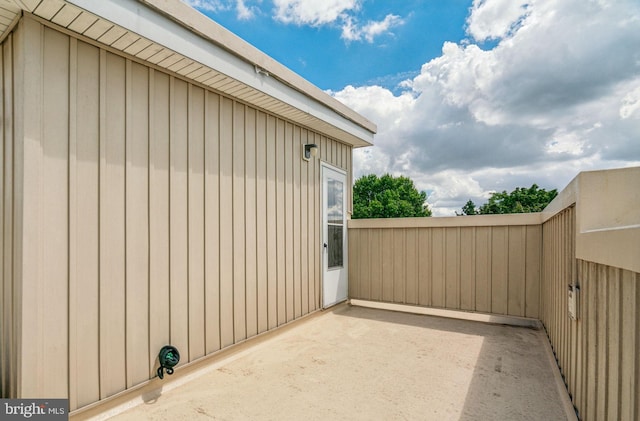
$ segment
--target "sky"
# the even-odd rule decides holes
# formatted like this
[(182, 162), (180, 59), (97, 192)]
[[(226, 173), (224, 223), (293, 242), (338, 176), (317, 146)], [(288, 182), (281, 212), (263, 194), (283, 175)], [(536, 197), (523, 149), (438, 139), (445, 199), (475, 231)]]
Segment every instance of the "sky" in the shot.
[(373, 147), (354, 151), (354, 176), (388, 173), (410, 177), (428, 196), (427, 202), (435, 216), (454, 216), (469, 199), (481, 206), (495, 192), (536, 185), (546, 189), (562, 189), (581, 171), (640, 166), (640, 0), (191, 0), (183, 0), (378, 125)]

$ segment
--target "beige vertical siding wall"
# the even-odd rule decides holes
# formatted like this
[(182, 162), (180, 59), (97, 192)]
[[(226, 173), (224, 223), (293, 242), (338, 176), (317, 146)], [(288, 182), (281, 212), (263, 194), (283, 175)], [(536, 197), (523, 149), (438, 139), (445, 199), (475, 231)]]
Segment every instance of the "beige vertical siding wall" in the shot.
[(509, 215), (496, 217), (434, 218), (379, 220), (352, 220), (349, 226), (349, 292), (350, 298), (500, 314), (539, 318), (539, 288), (541, 264), (541, 226), (537, 215)]
[(576, 323), (572, 322), (568, 314), (568, 287), (575, 279), (575, 220), (576, 216), (575, 207), (573, 205), (558, 213), (543, 225), (543, 271), (541, 293), (541, 313), (540, 317), (545, 327), (561, 370), (565, 376), (565, 381), (576, 399), (573, 372), (568, 377), (567, 368), (570, 361), (577, 361), (577, 353), (576, 342), (571, 342), (571, 337), (576, 335)]
[[(168, 342), (180, 348), (182, 365), (300, 317), (320, 308), (320, 160), (302, 161), (302, 145), (317, 142), (322, 159), (351, 173), (351, 147), (219, 94), (24, 18), (14, 34), (22, 43), (16, 46), (10, 35), (3, 45), (4, 133), (2, 199), (2, 303), (2, 396), (43, 397), (69, 397), (72, 410), (103, 399), (155, 377), (156, 353)], [(11, 100), (11, 73), (24, 72), (23, 103)], [(24, 114), (24, 138), (11, 137), (11, 107)], [(13, 240), (12, 208), (25, 220), (22, 239)], [(24, 144), (24, 161), (11, 160), (13, 141)], [(24, 186), (16, 185), (11, 167), (24, 172)], [(20, 310), (21, 342), (16, 345), (16, 308)], [(21, 49), (22, 61), (12, 66), (12, 49)], [(11, 202), (23, 187), (24, 206)], [(10, 263), (23, 262), (17, 269)]]
[[(546, 329), (560, 368), (580, 418), (584, 420), (636, 420), (640, 418), (640, 291), (640, 274), (633, 271), (576, 258), (576, 207), (572, 206), (561, 211), (544, 223), (543, 281), (541, 291), (541, 319)], [(577, 321), (571, 320), (568, 315), (568, 285), (574, 282), (580, 286), (579, 312)], [(621, 247), (634, 247), (629, 243), (617, 245)], [(582, 195), (578, 194), (578, 207)], [(609, 251), (603, 249), (602, 254), (606, 255)]]
[(19, 284), (15, 283), (16, 268), (16, 257), (15, 248), (19, 246), (19, 215), (15, 215), (15, 210), (19, 203), (20, 188), (18, 184), (20, 174), (15, 171), (14, 162), (20, 153), (20, 147), (16, 142), (14, 106), (15, 93), (14, 52), (15, 44), (20, 41), (13, 34), (9, 34), (0, 47), (0, 88), (2, 92), (2, 100), (0, 104), (0, 111), (2, 144), (0, 151), (0, 293), (0, 397), (15, 395), (17, 386), (18, 337), (19, 321), (17, 314), (19, 310), (18, 303)]

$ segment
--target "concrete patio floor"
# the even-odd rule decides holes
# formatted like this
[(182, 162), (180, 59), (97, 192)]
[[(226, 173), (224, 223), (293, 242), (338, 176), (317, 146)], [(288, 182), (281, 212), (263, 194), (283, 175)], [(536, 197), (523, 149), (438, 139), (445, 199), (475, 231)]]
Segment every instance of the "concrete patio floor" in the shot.
[(215, 368), (183, 385), (147, 399), (145, 403), (116, 416), (112, 420), (188, 420), (209, 419), (232, 420), (397, 420), (569, 420), (566, 397), (558, 386), (556, 369), (552, 362), (543, 331), (539, 330), (341, 305), (320, 315), (298, 322), (296, 326), (259, 343), (237, 356), (215, 364)]

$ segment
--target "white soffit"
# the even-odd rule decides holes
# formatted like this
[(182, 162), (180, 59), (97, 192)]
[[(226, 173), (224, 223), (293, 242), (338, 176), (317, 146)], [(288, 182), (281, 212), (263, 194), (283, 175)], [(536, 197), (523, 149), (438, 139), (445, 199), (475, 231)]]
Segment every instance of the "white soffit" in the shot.
[(356, 147), (369, 146), (376, 131), (375, 125), (299, 76), (203, 15), (178, 0), (0, 0), (0, 31), (9, 30), (22, 10), (103, 44), (234, 97)]

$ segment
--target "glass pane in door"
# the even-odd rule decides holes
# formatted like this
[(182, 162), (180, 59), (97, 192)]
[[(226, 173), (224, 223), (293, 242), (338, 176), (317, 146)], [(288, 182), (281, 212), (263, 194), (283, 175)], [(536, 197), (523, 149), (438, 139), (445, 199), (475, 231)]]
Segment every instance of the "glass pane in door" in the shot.
[(327, 182), (327, 222), (331, 224), (343, 224), (343, 194), (344, 188), (343, 183), (337, 180), (329, 179)]
[(343, 225), (328, 224), (328, 268), (343, 267)]

